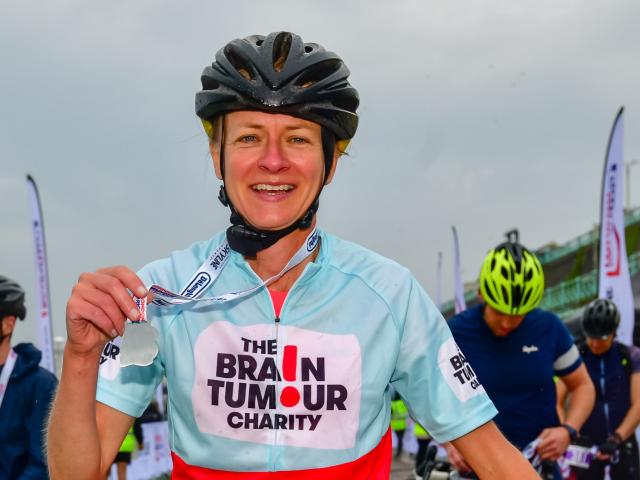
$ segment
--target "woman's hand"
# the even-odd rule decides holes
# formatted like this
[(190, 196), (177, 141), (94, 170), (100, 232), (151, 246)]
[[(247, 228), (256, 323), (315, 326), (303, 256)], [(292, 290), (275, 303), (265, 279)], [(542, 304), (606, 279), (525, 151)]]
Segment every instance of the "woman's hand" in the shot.
[(140, 315), (130, 292), (140, 298), (147, 295), (147, 290), (138, 276), (131, 270), (124, 266), (116, 266), (98, 270), (92, 273), (84, 273), (80, 275), (78, 282), (74, 287), (67, 304), (66, 315), (66, 322), (68, 339), (66, 349), (71, 353), (82, 356), (101, 351), (105, 343), (110, 339), (124, 333), (124, 325), (125, 319), (138, 320)]

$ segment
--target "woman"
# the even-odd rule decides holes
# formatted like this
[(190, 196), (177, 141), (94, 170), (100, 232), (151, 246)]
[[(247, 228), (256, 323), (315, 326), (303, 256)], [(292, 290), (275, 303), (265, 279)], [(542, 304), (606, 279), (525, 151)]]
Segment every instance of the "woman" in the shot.
[[(93, 478), (109, 464), (134, 417), (142, 413), (163, 373), (167, 376), (174, 478), (257, 479), (388, 479), (391, 459), (389, 383), (395, 385), (417, 419), (440, 441), (451, 440), (485, 478), (537, 478), (528, 465), (490, 422), (496, 411), (480, 386), (463, 381), (465, 365), (442, 317), (410, 273), (395, 263), (315, 228), (321, 189), (333, 179), (338, 159), (357, 129), (358, 94), (348, 81), (349, 70), (338, 56), (289, 32), (233, 40), (221, 50), (202, 76), (203, 90), (196, 95), (196, 110), (207, 131), (216, 175), (222, 182), (220, 201), (231, 209), (231, 226), (226, 232), (144, 267), (137, 275), (126, 267), (113, 267), (82, 275), (67, 305), (68, 336), (62, 378), (49, 429), (49, 456), (53, 478)], [(155, 303), (147, 311), (158, 336), (159, 353), (148, 366), (118, 367), (116, 354), (105, 360), (98, 383), (98, 363), (106, 341), (125, 330), (125, 315), (135, 321), (141, 316), (127, 290), (145, 298), (152, 283)], [(73, 453), (63, 438), (79, 439)], [(130, 323), (126, 331), (140, 330)]]

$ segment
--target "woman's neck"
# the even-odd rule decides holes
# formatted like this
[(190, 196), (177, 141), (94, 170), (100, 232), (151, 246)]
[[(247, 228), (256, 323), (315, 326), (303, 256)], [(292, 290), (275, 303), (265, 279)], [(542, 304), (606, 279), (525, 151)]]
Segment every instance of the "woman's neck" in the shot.
[(9, 336), (4, 337), (0, 343), (0, 365), (4, 365), (11, 347), (10, 343), (11, 335), (7, 335)]
[[(306, 230), (297, 229), (287, 235), (279, 240), (273, 245), (265, 249), (258, 252), (255, 259), (247, 259), (247, 261), (256, 274), (263, 280), (265, 280), (279, 273), (304, 243), (308, 235), (313, 231), (316, 222), (314, 218), (311, 226)], [(307, 264), (315, 259), (317, 253), (317, 249), (303, 261), (295, 267), (290, 270), (279, 279), (269, 285), (270, 289), (282, 291), (290, 289), (293, 284), (301, 274)]]

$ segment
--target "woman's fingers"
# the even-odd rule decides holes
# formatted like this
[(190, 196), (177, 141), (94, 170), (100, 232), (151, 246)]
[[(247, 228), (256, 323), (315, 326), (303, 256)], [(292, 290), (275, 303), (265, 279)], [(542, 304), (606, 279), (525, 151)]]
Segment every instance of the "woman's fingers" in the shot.
[(86, 302), (99, 308), (109, 319), (112, 323), (118, 335), (123, 335), (124, 329), (125, 316), (112, 296), (100, 290), (91, 287), (85, 284), (79, 284), (77, 287), (78, 295)]
[(144, 284), (134, 271), (125, 266), (116, 266), (98, 270), (98, 272), (113, 276), (119, 279), (125, 287), (131, 291), (137, 298), (143, 298), (148, 292)]
[(81, 282), (85, 282), (111, 297), (124, 315), (132, 320), (138, 320), (140, 317), (140, 313), (134, 301), (129, 292), (131, 291), (144, 297), (147, 292), (144, 285), (134, 272), (126, 267), (109, 267), (111, 268), (102, 269), (92, 274), (84, 274), (81, 277)]
[[(72, 297), (69, 301), (67, 307), (67, 317), (70, 322), (84, 323), (85, 329), (89, 324), (98, 330), (108, 339), (118, 335), (118, 331), (116, 326), (108, 315), (99, 307), (79, 297)], [(68, 327), (70, 339), (74, 333), (81, 334), (81, 331), (74, 332)], [(78, 325), (80, 331), (84, 327), (82, 325)]]
[(140, 313), (132, 297), (130, 292), (143, 297), (148, 293), (143, 283), (133, 271), (123, 266), (115, 266), (81, 274), (73, 290), (67, 305), (67, 313), (69, 336), (76, 344), (88, 344), (96, 341), (95, 337), (87, 336), (88, 328), (94, 327), (100, 332), (101, 336), (108, 338), (124, 334), (124, 324), (127, 317), (133, 320), (140, 320)]

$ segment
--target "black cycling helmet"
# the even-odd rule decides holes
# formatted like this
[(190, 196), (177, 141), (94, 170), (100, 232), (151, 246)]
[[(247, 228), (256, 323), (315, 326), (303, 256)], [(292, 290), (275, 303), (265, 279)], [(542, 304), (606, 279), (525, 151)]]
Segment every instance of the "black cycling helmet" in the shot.
[(4, 276), (0, 275), (0, 318), (7, 316), (15, 316), (22, 320), (26, 317), (25, 296), (25, 292), (16, 282)]
[[(357, 108), (359, 104), (358, 92), (348, 82), (349, 70), (339, 56), (314, 43), (304, 43), (301, 37), (289, 32), (274, 32), (265, 37), (257, 35), (231, 41), (216, 53), (215, 61), (204, 69), (201, 78), (202, 90), (196, 94), (196, 113), (200, 117), (209, 136), (213, 137), (213, 123), (219, 116), (229, 112), (244, 110), (253, 110), (291, 115), (315, 122), (322, 126), (322, 145), (325, 164), (325, 181), (331, 169), (336, 141), (341, 151), (355, 134), (358, 123)], [(277, 231), (259, 230), (248, 223), (235, 208), (227, 195), (224, 185), (224, 148), (220, 154), (220, 165), (223, 184), (220, 189), (219, 200), (231, 210), (231, 227), (226, 231), (230, 247), (246, 256), (254, 257), (257, 252), (270, 246), (289, 233), (299, 228), (308, 229), (319, 206), (319, 198), (322, 187), (304, 215), (288, 227)]]
[(218, 51), (212, 65), (205, 68), (201, 76), (202, 90), (195, 95), (196, 113), (202, 120), (211, 121), (221, 114), (241, 110), (260, 110), (273, 113), (282, 113), (307, 119), (328, 128), (338, 140), (352, 139), (359, 123), (356, 111), (359, 104), (358, 92), (347, 82), (350, 71), (339, 56), (314, 43), (304, 43), (301, 37), (289, 32), (275, 32), (266, 36), (256, 35), (234, 40)]
[(620, 315), (616, 306), (611, 300), (605, 299), (595, 299), (584, 309), (581, 326), (586, 337), (595, 338), (605, 338), (616, 332), (620, 321)]

